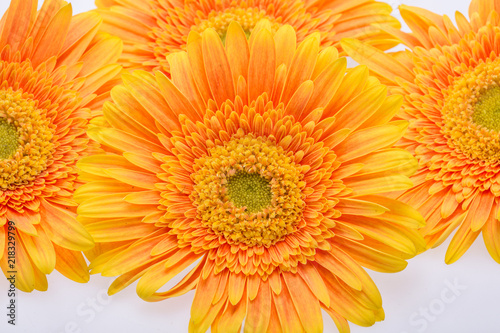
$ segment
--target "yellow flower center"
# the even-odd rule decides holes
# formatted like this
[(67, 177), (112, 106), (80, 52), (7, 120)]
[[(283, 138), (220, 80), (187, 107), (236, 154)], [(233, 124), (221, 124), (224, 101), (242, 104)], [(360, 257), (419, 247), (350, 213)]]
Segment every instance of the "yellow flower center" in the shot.
[(443, 132), (448, 138), (448, 144), (465, 154), (468, 158), (482, 162), (495, 163), (500, 161), (500, 59), (492, 61), (488, 59), (487, 62), (478, 64), (474, 69), (459, 76), (445, 93), (445, 104), (442, 110), (443, 118)]
[(250, 246), (257, 245), (270, 246), (296, 230), (302, 218), (305, 196), (302, 191), (306, 183), (302, 181), (303, 175), (293, 161), (291, 153), (287, 154), (270, 139), (246, 135), (210, 149), (208, 156), (196, 160), (192, 177), (195, 184), (191, 197), (197, 208), (198, 217), (204, 225), (216, 234), (224, 236), (229, 243), (243, 243)]
[(273, 19), (267, 16), (265, 11), (254, 7), (247, 8), (239, 7), (232, 7), (234, 8), (229, 8), (221, 12), (215, 11), (211, 12), (206, 19), (197, 21), (197, 25), (192, 28), (194, 30), (200, 33), (209, 28), (214, 28), (221, 38), (224, 44), (225, 42), (226, 36), (229, 25), (232, 21), (237, 21), (243, 29), (248, 38), (250, 36), (251, 32), (255, 26), (261, 19), (265, 18), (272, 22), (273, 30), (277, 31), (281, 25)]
[(255, 173), (239, 172), (237, 174), (229, 178), (227, 183), (228, 195), (230, 199), (236, 207), (246, 207), (246, 210), (250, 213), (255, 213), (271, 205), (271, 201), (272, 195), (269, 183), (266, 179)]
[(30, 95), (10, 89), (0, 91), (0, 140), (2, 144), (0, 151), (0, 190), (12, 190), (19, 186), (27, 185), (46, 169), (54, 148), (52, 141), (55, 131), (54, 126), (45, 115), (45, 110), (37, 108), (37, 102), (32, 100)]
[(496, 131), (500, 131), (500, 87), (496, 86), (488, 90), (480, 96), (474, 108), (474, 112), (472, 116), (473, 122), (490, 130)]
[(0, 119), (0, 159), (5, 159), (10, 157), (17, 149), (19, 145), (18, 141), (19, 137), (16, 127), (11, 123), (9, 123), (7, 119)]

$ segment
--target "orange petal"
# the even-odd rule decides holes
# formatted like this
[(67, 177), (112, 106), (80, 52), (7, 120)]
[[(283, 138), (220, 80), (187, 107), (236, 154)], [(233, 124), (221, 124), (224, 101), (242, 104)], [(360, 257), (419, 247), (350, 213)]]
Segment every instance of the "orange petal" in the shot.
[(313, 93), (314, 89), (314, 84), (312, 80), (307, 80), (301, 84), (290, 99), (285, 109), (285, 113), (288, 115), (292, 115), (299, 121), (303, 119), (308, 114), (304, 114), (304, 110), (306, 107)]
[(81, 283), (85, 283), (89, 281), (90, 276), (89, 276), (87, 264), (83, 256), (80, 252), (72, 251), (61, 247), (56, 244), (54, 244), (56, 255), (56, 263), (55, 268), (62, 274), (68, 278), (74, 281)]
[(158, 234), (158, 232), (152, 234), (148, 237), (144, 237), (116, 255), (106, 263), (102, 271), (101, 275), (106, 276), (115, 276), (123, 274), (135, 269), (140, 266), (155, 260), (151, 255), (151, 251), (157, 243), (158, 243), (166, 236), (163, 234)]
[(495, 196), (489, 191), (483, 191), (474, 200), (469, 209), (470, 211), (474, 212), (474, 218), (471, 223), (471, 230), (474, 232), (479, 231), (484, 225), (490, 216), (494, 205), (495, 200)]
[(87, 76), (92, 73), (106, 65), (115, 63), (118, 59), (122, 52), (123, 46), (123, 42), (117, 37), (111, 37), (111, 36), (102, 39), (95, 44), (81, 57), (79, 61), (83, 62), (83, 66), (79, 76)]
[[(184, 248), (177, 251), (181, 253), (175, 260), (169, 258), (154, 265), (149, 268), (139, 281), (136, 288), (137, 294), (146, 301), (159, 300), (155, 295), (156, 291), (180, 273), (198, 259), (200, 255), (196, 255), (188, 249)], [(166, 269), (165, 265), (168, 261), (170, 267)]]
[(238, 304), (243, 296), (244, 291), (246, 287), (245, 288), (246, 280), (246, 276), (243, 274), (238, 274), (231, 273), (229, 276), (228, 290), (229, 296), (229, 301), (234, 305)]
[(227, 31), (225, 45), (226, 43), (226, 52), (235, 84), (236, 84), (240, 75), (246, 80), (248, 75), (250, 52), (245, 32), (237, 22), (234, 21), (229, 24)]
[(140, 172), (127, 169), (115, 168), (105, 170), (106, 175), (124, 183), (128, 184), (145, 189), (153, 190), (156, 189), (155, 184), (161, 181), (153, 174), (144, 172)]
[(288, 333), (303, 332), (304, 330), (301, 324), (300, 319), (298, 315), (293, 302), (289, 293), (288, 289), (284, 285), (283, 289), (279, 295), (273, 293), (272, 294), (281, 326), (284, 333)]
[(212, 332), (217, 333), (217, 332), (222, 333), (240, 333), (243, 320), (245, 318), (247, 309), (247, 298), (245, 294), (244, 294), (241, 301), (235, 305), (231, 305), (230, 301), (228, 300), (225, 308), (222, 312), (217, 318), (212, 326)]
[(325, 69), (319, 73), (317, 77), (314, 78), (314, 91), (306, 108), (306, 112), (308, 113), (314, 109), (320, 107), (326, 107), (335, 94), (341, 83), (345, 75), (347, 64), (346, 58), (343, 57), (327, 65)]
[(134, 218), (126, 218), (120, 219), (106, 220), (86, 225), (86, 229), (92, 236), (96, 242), (113, 242), (143, 238), (159, 229), (152, 224), (147, 224), (140, 221), (140, 219)]
[(15, 210), (11, 210), (7, 209), (7, 219), (14, 222), (16, 227), (20, 231), (29, 235), (35, 236), (37, 235), (37, 231), (34, 225), (40, 223), (40, 213), (31, 211), (26, 209), (23, 213), (20, 213)]
[(398, 272), (403, 270), (407, 266), (407, 262), (403, 259), (383, 252), (369, 246), (362, 244), (361, 242), (344, 239), (338, 237), (337, 242), (341, 248), (360, 264), (370, 269), (381, 272)]
[(325, 108), (324, 117), (330, 117), (337, 113), (340, 109), (361, 92), (364, 88), (369, 77), (369, 69), (365, 66), (357, 66), (347, 72), (342, 81), (339, 87), (336, 91), (335, 97), (331, 98), (329, 103)]
[(63, 208), (58, 205), (50, 203), (45, 200), (41, 200), (40, 215), (41, 213), (41, 221), (40, 225), (52, 242), (62, 247), (77, 251), (87, 250), (93, 247), (94, 243), (92, 238), (81, 224), (76, 221), (76, 215), (68, 210)]
[(13, 259), (11, 254), (9, 259), (8, 246), (4, 248), (4, 256), (3, 260), (0, 260), (0, 265), (6, 277), (8, 277), (12, 274), (15, 274), (15, 285), (17, 289), (27, 292), (31, 292), (35, 287), (35, 278), (33, 265), (27, 252), (23, 244), (22, 235), (15, 231), (6, 231), (7, 237), (13, 236), (16, 242), (16, 246), (14, 258)]
[(272, 305), (271, 300), (271, 292), (269, 284), (267, 282), (261, 281), (259, 289), (254, 300), (248, 302), (248, 314), (245, 323), (244, 332), (247, 333), (260, 332), (264, 332), (268, 326), (270, 318)]
[(337, 154), (339, 162), (345, 162), (370, 153), (379, 149), (389, 147), (399, 140), (403, 135), (407, 127), (407, 123), (404, 121), (396, 123), (395, 122), (384, 125), (372, 127), (355, 132), (348, 137), (335, 148), (335, 153)]
[(256, 35), (250, 51), (250, 58), (248, 66), (248, 74), (249, 100), (254, 101), (259, 96), (264, 93), (267, 93), (270, 97), (273, 90), (276, 65), (276, 58), (274, 41), (270, 31), (263, 29), (256, 34)]
[(339, 210), (342, 214), (355, 215), (369, 216), (380, 215), (389, 210), (389, 209), (377, 203), (356, 199), (340, 198), (339, 203), (335, 207), (335, 209)]
[(124, 85), (117, 85), (111, 91), (111, 96), (119, 111), (127, 115), (131, 119), (140, 125), (142, 130), (142, 136), (152, 141), (159, 141), (156, 137), (157, 131), (155, 120), (145, 109), (133, 96), (129, 90)]
[(206, 279), (200, 278), (192, 305), (191, 310), (191, 318), (189, 328), (189, 333), (205, 333), (212, 323), (224, 304), (226, 304), (227, 296), (222, 298), (213, 306), (212, 301), (216, 292), (220, 279), (220, 275), (215, 276), (212, 272)]
[(178, 117), (182, 114), (187, 116), (191, 121), (201, 120), (201, 118), (191, 103), (172, 82), (164, 74), (160, 72), (156, 72), (156, 79), (163, 95), (166, 101), (170, 107), (173, 113)]
[(30, 60), (35, 68), (40, 64), (53, 56), (56, 56), (61, 50), (65, 40), (67, 32), (69, 28), (72, 17), (72, 9), (71, 4), (68, 4), (57, 11), (57, 13), (52, 17), (38, 43), (34, 47), (34, 52)]
[(280, 101), (287, 104), (300, 85), (305, 81), (310, 79), (315, 66), (319, 50), (319, 34), (314, 33), (300, 43), (297, 50), (294, 55), (291, 65), (288, 68), (288, 74), (282, 95)]
[(313, 294), (299, 274), (288, 273), (284, 273), (283, 277), (295, 308), (297, 312), (303, 327), (306, 332), (319, 333), (323, 332), (323, 323), (319, 301)]
[(21, 47), (27, 37), (27, 33), (30, 28), (32, 23), (34, 20), (37, 8), (37, 0), (12, 0), (7, 11), (0, 38), (0, 50), (6, 45), (9, 45), (14, 53)]
[(148, 153), (159, 152), (163, 151), (163, 148), (149, 141), (144, 139), (113, 128), (97, 127), (93, 127), (88, 130), (88, 134), (92, 139), (115, 149), (126, 152), (132, 152), (141, 154)]
[(23, 235), (23, 241), (24, 245), (35, 266), (44, 274), (50, 274), (55, 267), (56, 263), (56, 255), (53, 244), (45, 233), (42, 227), (38, 226), (37, 229), (38, 236), (33, 236)]
[(390, 81), (395, 83), (395, 78), (399, 77), (409, 82), (413, 82), (415, 76), (410, 69), (404, 66), (392, 56), (383, 52), (376, 48), (365, 43), (363, 43), (355, 39), (345, 38), (341, 43), (343, 48), (347, 53), (351, 57), (360, 64), (369, 66), (370, 70), (376, 73)]
[(158, 301), (173, 297), (179, 296), (184, 294), (191, 290), (195, 289), (198, 283), (198, 281), (201, 275), (201, 272), (205, 263), (206, 259), (202, 259), (195, 268), (190, 271), (181, 281), (169, 290), (164, 292), (156, 293), (149, 297), (148, 301)]
[(134, 97), (149, 113), (154, 119), (168, 131), (174, 130), (179, 128), (179, 123), (178, 118), (169, 106), (162, 95), (157, 89), (157, 88), (149, 83), (150, 80), (155, 81), (154, 76), (150, 73), (138, 70), (130, 74), (123, 74), (122, 77), (124, 85), (128, 88), (130, 92)]
[(58, 60), (57, 67), (65, 65), (71, 65), (77, 63), (95, 36), (102, 21), (101, 17), (97, 13), (87, 12), (74, 16), (70, 24), (69, 30)]
[[(206, 82), (206, 77), (201, 78), (194, 75), (193, 68), (197, 66), (190, 62), (189, 56), (184, 52), (177, 52), (169, 55), (167, 58), (169, 62), (172, 81), (177, 89), (182, 93), (195, 109), (197, 113), (196, 119), (202, 116), (206, 109), (206, 101), (202, 91), (199, 90), (206, 85), (208, 90), (208, 82)], [(209, 91), (206, 95), (210, 95)], [(161, 82), (159, 82), (160, 86), (161, 88)]]
[(292, 26), (288, 25), (282, 25), (275, 34), (274, 37), (276, 48), (276, 63), (277, 67), (283, 64), (288, 68), (289, 68), (296, 50), (296, 34)]
[(98, 90), (107, 82), (118, 76), (122, 69), (120, 65), (114, 64), (109, 64), (98, 69), (85, 77), (85, 80), (83, 85), (79, 90), (81, 97), (86, 97), (94, 93)]
[(234, 100), (235, 92), (230, 66), (221, 40), (218, 34), (212, 29), (207, 29), (202, 33), (202, 41), (203, 57), (206, 74), (214, 100), (216, 101), (217, 105), (220, 105), (228, 99), (230, 100)]
[(484, 227), (482, 231), (485, 244), (488, 251), (495, 261), (500, 263), (500, 237), (497, 236), (500, 235), (500, 222), (497, 218), (497, 213), (499, 210), (498, 201), (492, 210), (491, 210), (489, 218)]
[(345, 265), (331, 253), (324, 251), (317, 251), (315, 258), (318, 263), (322, 266), (327, 269), (352, 288), (356, 290), (362, 290), (362, 284), (354, 272), (353, 272)]
[(348, 128), (354, 131), (367, 119), (374, 115), (380, 108), (386, 99), (387, 93), (387, 88), (383, 85), (378, 85), (364, 91), (348, 103), (335, 115), (337, 128)]

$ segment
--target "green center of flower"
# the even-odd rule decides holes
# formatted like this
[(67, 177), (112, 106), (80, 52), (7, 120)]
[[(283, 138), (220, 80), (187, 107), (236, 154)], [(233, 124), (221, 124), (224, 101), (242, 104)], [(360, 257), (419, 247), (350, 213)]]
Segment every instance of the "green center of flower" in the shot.
[(15, 126), (11, 123), (10, 123), (5, 119), (0, 119), (0, 159), (6, 159), (10, 158), (17, 149), (19, 145), (19, 135)]
[(479, 125), (483, 126), (489, 130), (500, 131), (500, 87), (493, 87), (482, 94), (478, 100), (474, 108), (474, 112), (472, 116), (473, 122)]
[(249, 213), (254, 213), (262, 210), (271, 205), (272, 194), (270, 185), (267, 180), (256, 173), (238, 172), (237, 174), (229, 178), (227, 186), (229, 197), (236, 207), (246, 207)]

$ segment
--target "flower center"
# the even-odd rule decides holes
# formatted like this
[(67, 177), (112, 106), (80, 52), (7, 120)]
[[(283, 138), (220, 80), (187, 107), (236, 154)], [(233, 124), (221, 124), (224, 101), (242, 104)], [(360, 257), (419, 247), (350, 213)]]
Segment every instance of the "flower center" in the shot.
[(6, 172), (0, 172), (0, 190), (12, 190), (20, 186), (27, 185), (46, 169), (53, 152), (54, 146), (52, 142), (55, 131), (55, 127), (45, 115), (46, 111), (38, 108), (36, 101), (32, 100), (30, 95), (10, 89), (0, 91), (0, 141), (2, 145), (0, 149), (0, 169)]
[(250, 213), (255, 213), (271, 205), (272, 194), (269, 182), (258, 174), (255, 173), (239, 172), (237, 174), (229, 178), (227, 186), (229, 197), (236, 207), (246, 207), (246, 210)]
[(273, 29), (277, 31), (280, 25), (273, 19), (267, 16), (265, 11), (254, 7), (247, 8), (237, 7), (233, 7), (220, 12), (216, 11), (211, 12), (206, 19), (196, 21), (197, 25), (192, 28), (194, 30), (201, 33), (208, 28), (214, 28), (224, 43), (226, 38), (227, 32), (229, 25), (232, 21), (238, 22), (245, 32), (247, 38), (250, 36), (251, 32), (255, 26), (261, 19), (265, 18), (271, 21), (273, 25)]
[(214, 233), (222, 236), (230, 243), (243, 243), (250, 246), (257, 245), (270, 246), (296, 230), (302, 218), (302, 211), (305, 206), (303, 190), (306, 184), (302, 180), (303, 176), (290, 155), (288, 154), (272, 140), (260, 137), (256, 138), (251, 134), (237, 138), (233, 138), (228, 142), (210, 149), (207, 156), (196, 160), (192, 177), (195, 184), (191, 199), (197, 208), (197, 216), (207, 228), (211, 229)]
[(445, 104), (442, 110), (443, 120), (442, 132), (448, 137), (448, 145), (458, 150), (471, 159), (481, 162), (495, 163), (500, 162), (500, 59), (490, 61), (479, 64), (472, 70), (463, 74), (457, 78), (445, 93)]
[(472, 116), (473, 122), (490, 130), (496, 131), (500, 131), (500, 87), (496, 86), (489, 89), (480, 96), (474, 108), (474, 112)]
[(12, 154), (16, 151), (19, 145), (18, 140), (19, 142), (19, 136), (17, 132), (17, 128), (11, 123), (9, 123), (7, 119), (0, 119), (0, 159), (5, 159), (10, 158)]

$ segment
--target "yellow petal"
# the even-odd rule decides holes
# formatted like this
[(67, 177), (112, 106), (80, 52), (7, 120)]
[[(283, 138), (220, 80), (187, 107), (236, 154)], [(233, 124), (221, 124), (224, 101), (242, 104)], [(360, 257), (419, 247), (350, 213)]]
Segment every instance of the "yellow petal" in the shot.
[(94, 246), (94, 242), (92, 238), (81, 224), (76, 219), (76, 214), (73, 213), (57, 205), (52, 204), (45, 200), (41, 200), (41, 207), (40, 211), (41, 217), (41, 226), (52, 242), (64, 248), (77, 251), (88, 250)]

